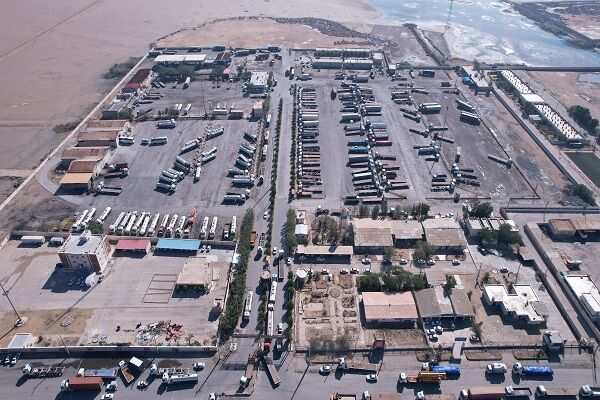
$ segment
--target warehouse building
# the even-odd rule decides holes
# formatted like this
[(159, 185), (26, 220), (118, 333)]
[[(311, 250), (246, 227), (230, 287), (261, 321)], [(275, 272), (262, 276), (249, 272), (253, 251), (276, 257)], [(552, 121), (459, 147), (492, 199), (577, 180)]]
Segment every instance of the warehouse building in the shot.
[(88, 229), (80, 234), (72, 234), (65, 240), (58, 253), (61, 262), (64, 268), (77, 269), (85, 269), (101, 274), (107, 265), (110, 258), (110, 246), (107, 239), (104, 235), (93, 235)]
[(315, 51), (315, 57), (321, 58), (322, 57), (341, 57), (344, 51), (340, 48), (317, 48)]
[(430, 322), (434, 320), (440, 321), (442, 320), (463, 323), (467, 323), (474, 318), (474, 311), (467, 294), (465, 290), (454, 288), (448, 293), (441, 285), (434, 288), (429, 288), (414, 292), (414, 294), (420, 318), (426, 323)]
[(578, 299), (591, 319), (596, 322), (600, 321), (600, 293), (598, 288), (588, 275), (566, 275), (564, 278), (568, 286)]
[(354, 239), (354, 249), (357, 254), (379, 254), (383, 253), (386, 247), (410, 247), (417, 241), (423, 239), (423, 227), (419, 221), (411, 220), (373, 220), (369, 218), (356, 218), (352, 220)]
[(94, 178), (101, 172), (103, 164), (98, 163), (97, 161), (91, 160), (75, 160), (70, 163), (67, 173), (92, 173)]
[(155, 65), (169, 66), (186, 65), (190, 65), (195, 67), (203, 65), (206, 58), (206, 54), (161, 54), (155, 58)]
[(72, 147), (64, 150), (60, 162), (59, 168), (63, 169), (67, 169), (74, 160), (88, 160), (95, 161), (102, 166), (107, 163), (111, 155), (111, 151), (110, 147)]
[(326, 246), (304, 245), (299, 245), (295, 254), (301, 259), (309, 257), (318, 258), (322, 258), (326, 260), (332, 261), (334, 260), (340, 262), (350, 263), (353, 252), (352, 246)]
[(231, 53), (229, 52), (221, 52), (216, 55), (214, 62), (214, 65), (223, 65), (227, 66), (230, 65), (231, 61)]
[(215, 262), (210, 262), (207, 257), (189, 257), (183, 265), (181, 270), (178, 275), (175, 288), (175, 291), (197, 291), (205, 294), (210, 293), (213, 287), (213, 282), (218, 281), (220, 271), (225, 271), (227, 267), (227, 263)]
[(451, 218), (433, 218), (424, 220), (422, 224), (425, 232), (425, 238), (427, 242), (434, 246), (436, 253), (453, 254), (458, 254), (463, 252), (465, 247), (466, 241), (462, 230), (457, 221)]
[(151, 244), (150, 240), (142, 239), (122, 239), (117, 242), (115, 249), (115, 255), (145, 255), (150, 252)]
[(106, 147), (117, 148), (117, 139), (120, 134), (116, 131), (94, 131), (92, 132), (80, 132), (78, 136), (78, 140), (77, 147)]
[(342, 51), (342, 56), (345, 58), (370, 58), (371, 56), (371, 50), (363, 48), (344, 48)]
[(368, 59), (349, 58), (345, 58), (347, 59), (344, 59), (343, 68), (347, 70), (368, 70), (372, 69), (373, 65), (373, 61)]
[(343, 67), (343, 60), (340, 58), (321, 58), (319, 59), (315, 59), (313, 62), (312, 67), (315, 69), (342, 69)]
[(540, 301), (531, 285), (523, 284), (517, 284), (513, 285), (513, 293), (509, 293), (504, 285), (496, 284), (491, 285), (484, 285), (483, 296), (484, 302), (489, 306), (494, 306), (499, 307), (503, 315), (515, 321), (523, 323), (527, 325), (538, 325), (545, 324), (549, 314), (547, 308), (544, 303)]
[(393, 324), (414, 326), (418, 318), (417, 308), (413, 296), (411, 292), (397, 293), (371, 292), (363, 292), (361, 296), (365, 321), (368, 324)]
[(596, 218), (574, 219), (550, 219), (547, 225), (553, 238), (561, 239), (567, 239), (578, 238), (587, 239), (589, 234), (598, 234), (600, 231), (600, 219)]
[(83, 132), (110, 131), (115, 131), (121, 134), (126, 134), (132, 131), (131, 123), (127, 120), (88, 120), (84, 125), (81, 130)]

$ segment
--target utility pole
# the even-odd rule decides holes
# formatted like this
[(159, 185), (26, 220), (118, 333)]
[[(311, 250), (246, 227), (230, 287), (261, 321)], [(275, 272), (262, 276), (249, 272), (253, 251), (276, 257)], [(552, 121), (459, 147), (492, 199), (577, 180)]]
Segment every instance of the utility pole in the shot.
[(11, 300), (7, 292), (4, 287), (0, 282), (0, 288), (2, 289), (3, 293), (6, 297), (13, 310), (18, 318), (15, 324), (16, 325), (21, 323), (22, 322), (22, 318), (21, 317)]

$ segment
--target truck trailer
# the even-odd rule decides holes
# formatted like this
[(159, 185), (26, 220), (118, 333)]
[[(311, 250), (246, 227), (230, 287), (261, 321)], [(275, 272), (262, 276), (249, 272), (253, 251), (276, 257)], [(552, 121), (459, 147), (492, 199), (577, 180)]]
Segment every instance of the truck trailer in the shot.
[(541, 366), (531, 366), (523, 365), (520, 363), (515, 363), (512, 370), (514, 374), (524, 376), (553, 376), (553, 370), (551, 367)]
[(102, 378), (98, 377), (76, 377), (78, 376), (62, 381), (60, 386), (62, 391), (98, 390), (99, 392), (102, 388), (103, 382)]

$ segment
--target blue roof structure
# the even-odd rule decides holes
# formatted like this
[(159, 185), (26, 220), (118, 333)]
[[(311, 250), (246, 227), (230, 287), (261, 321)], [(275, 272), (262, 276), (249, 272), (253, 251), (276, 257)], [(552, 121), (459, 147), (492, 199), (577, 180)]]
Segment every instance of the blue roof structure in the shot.
[(162, 238), (157, 241), (156, 250), (165, 250), (188, 251), (197, 251), (200, 247), (200, 240), (182, 239), (178, 239)]

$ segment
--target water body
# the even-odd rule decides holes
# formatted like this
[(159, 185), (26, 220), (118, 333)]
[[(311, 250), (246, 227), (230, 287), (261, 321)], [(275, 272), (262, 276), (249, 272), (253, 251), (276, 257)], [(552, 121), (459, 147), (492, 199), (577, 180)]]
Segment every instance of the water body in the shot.
[(580, 82), (596, 83), (600, 84), (600, 73), (586, 73), (584, 74), (580, 74), (579, 79)]
[[(571, 46), (564, 40), (540, 29), (530, 20), (520, 15), (508, 4), (492, 1), (455, 0), (453, 4), (450, 29), (448, 30), (447, 40), (452, 56), (469, 60), (476, 59), (488, 62), (516, 62), (539, 66), (600, 66), (600, 52), (578, 49)], [(450, 1), (445, 0), (370, 0), (368, 1), (383, 14), (385, 20), (396, 23), (410, 22), (418, 24), (420, 28), (443, 31), (447, 21)]]

